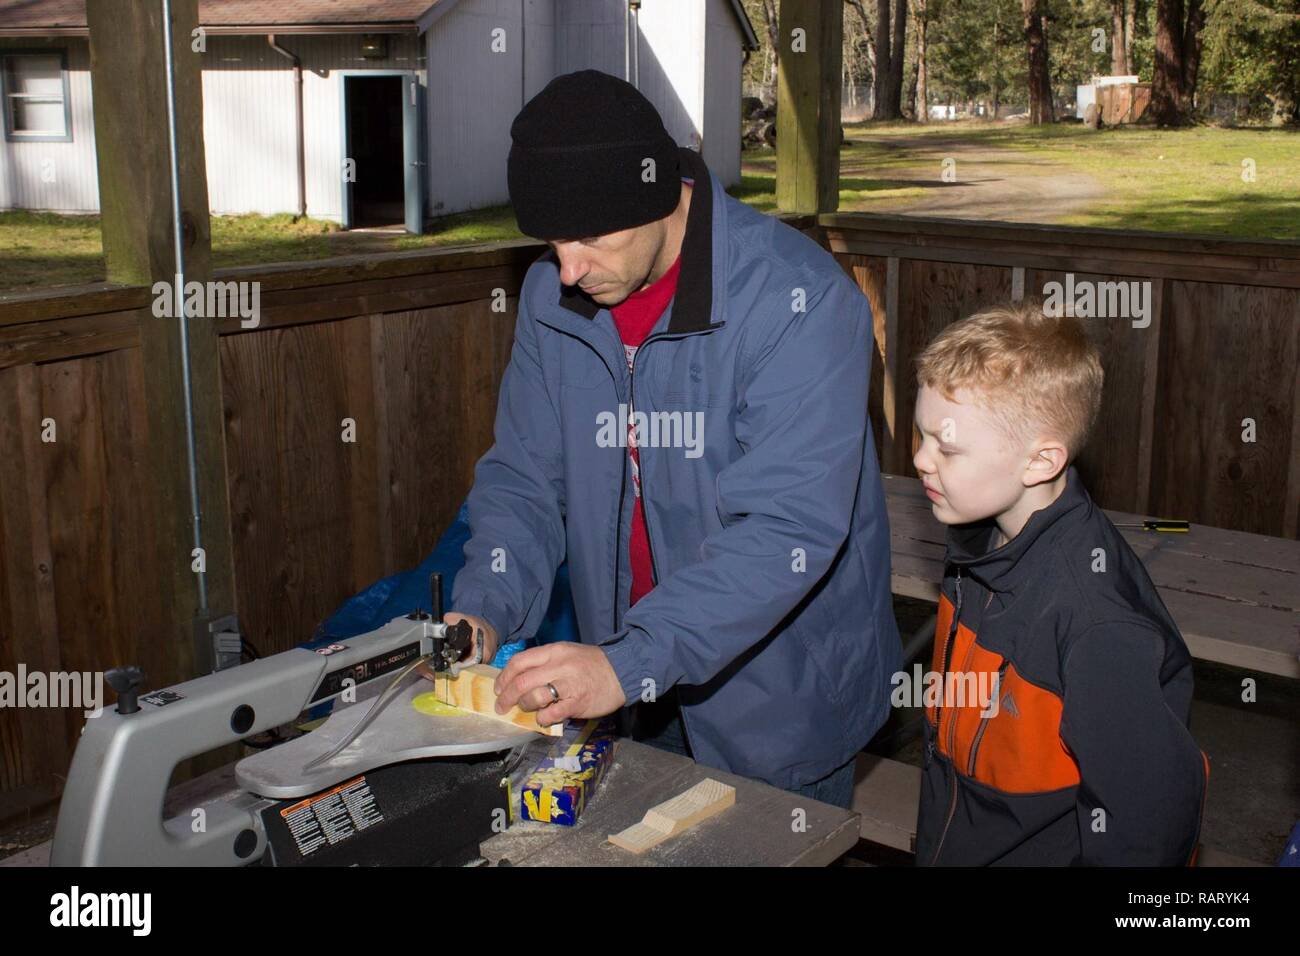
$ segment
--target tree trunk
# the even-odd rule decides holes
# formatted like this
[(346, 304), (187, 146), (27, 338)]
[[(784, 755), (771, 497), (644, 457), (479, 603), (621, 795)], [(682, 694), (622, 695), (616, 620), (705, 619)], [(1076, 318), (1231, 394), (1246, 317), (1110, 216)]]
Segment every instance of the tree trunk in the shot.
[(780, 48), (779, 31), (776, 0), (763, 0), (763, 5), (769, 49), (768, 73), (764, 84), (769, 94), (771, 103), (775, 103), (777, 95), (777, 82), (779, 66), (779, 52)]
[(1188, 0), (1186, 27), (1183, 36), (1184, 66), (1182, 85), (1182, 102), (1185, 115), (1190, 115), (1194, 109), (1202, 44), (1201, 31), (1205, 21), (1205, 12), (1201, 0)]
[(1159, 126), (1182, 126), (1185, 120), (1180, 110), (1180, 87), (1183, 68), (1181, 43), (1183, 12), (1182, 0), (1157, 0), (1156, 25), (1151, 106), (1152, 116)]
[(916, 120), (915, 109), (918, 80), (918, 64), (914, 61), (910, 66), (900, 103), (902, 115), (907, 119)]
[(1124, 37), (1125, 60), (1131, 72), (1136, 66), (1133, 54), (1133, 44), (1136, 31), (1136, 12), (1137, 0), (1128, 0), (1126, 7)]
[(999, 24), (996, 20), (993, 24), (993, 46), (995, 61), (992, 82), (992, 119), (997, 121), (1000, 105), (1001, 83), (1000, 72), (997, 68), (996, 62), (997, 52), (1000, 48), (1000, 29)]
[(901, 118), (902, 59), (903, 55), (902, 45), (898, 42), (891, 51), (891, 13), (889, 0), (877, 0), (877, 24), (875, 39), (876, 82), (874, 88), (874, 101), (873, 118), (877, 120), (892, 120)]
[(890, 66), (890, 11), (889, 0), (876, 0), (877, 12), (877, 26), (874, 38), (875, 81), (873, 85), (873, 119), (893, 118), (886, 115), (886, 104), (890, 101), (889, 86), (891, 73)]
[(917, 122), (928, 123), (928, 89), (926, 56), (927, 26), (927, 0), (917, 0), (916, 21), (916, 66), (917, 70), (915, 116)]
[(1054, 122), (1048, 55), (1045, 31), (1043, 25), (1042, 0), (1023, 0), (1024, 32), (1027, 47), (1029, 98), (1029, 122), (1036, 125)]
[(875, 44), (874, 36), (861, 0), (845, 0), (845, 2), (857, 12), (866, 40), (866, 50), (869, 70), (871, 77), (873, 96), (877, 86), (877, 75)]
[(890, 65), (892, 74), (891, 87), (895, 92), (895, 112), (901, 115), (901, 97), (905, 67), (905, 48), (908, 0), (896, 0), (893, 17), (893, 32), (892, 51)]
[(1126, 0), (1111, 0), (1112, 22), (1111, 49), (1111, 75), (1130, 75), (1130, 70), (1127, 53), (1128, 47), (1125, 31), (1125, 18)]
[(1159, 126), (1183, 126), (1191, 122), (1199, 65), (1201, 45), (1200, 31), (1204, 21), (1204, 11), (1200, 0), (1188, 0), (1186, 12), (1182, 0), (1157, 0), (1156, 17), (1157, 23), (1151, 105), (1152, 117)]

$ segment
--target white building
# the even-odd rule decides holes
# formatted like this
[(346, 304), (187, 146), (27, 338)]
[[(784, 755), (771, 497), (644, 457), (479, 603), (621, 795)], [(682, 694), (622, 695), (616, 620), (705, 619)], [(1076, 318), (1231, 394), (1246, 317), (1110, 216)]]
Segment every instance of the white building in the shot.
[[(557, 75), (592, 67), (633, 81), (659, 109), (669, 133), (682, 145), (695, 146), (726, 186), (740, 181), (740, 84), (743, 59), (758, 43), (740, 0), (643, 0), (635, 14), (620, 0), (200, 0), (204, 135), (211, 211), (216, 214), (299, 212), (351, 226), (406, 222), (408, 229), (421, 230), (424, 218), (506, 203), (510, 123), (523, 104)], [(0, 208), (89, 213), (99, 211), (85, 0), (0, 0), (0, 93), (5, 135), (0, 145)]]

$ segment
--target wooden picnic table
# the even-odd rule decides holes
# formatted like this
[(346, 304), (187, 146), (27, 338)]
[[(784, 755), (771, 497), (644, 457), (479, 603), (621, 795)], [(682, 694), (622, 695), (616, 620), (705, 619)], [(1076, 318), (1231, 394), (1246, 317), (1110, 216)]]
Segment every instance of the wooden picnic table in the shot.
[[(1192, 524), (1188, 532), (1153, 532), (1134, 529), (1119, 529), (1144, 564), (1195, 658), (1292, 678), (1300, 679), (1300, 541)], [(891, 532), (893, 593), (936, 603), (943, 572), (945, 526), (935, 518), (919, 479), (887, 474), (883, 475)], [(1136, 524), (1153, 517), (1108, 510), (1104, 511), (1114, 524)]]

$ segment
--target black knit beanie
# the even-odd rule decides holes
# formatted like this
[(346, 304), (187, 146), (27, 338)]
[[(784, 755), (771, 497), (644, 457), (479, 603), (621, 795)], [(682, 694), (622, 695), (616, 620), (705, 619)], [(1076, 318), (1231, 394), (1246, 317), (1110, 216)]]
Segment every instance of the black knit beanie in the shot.
[(559, 75), (525, 105), (511, 125), (512, 146), (508, 157), (508, 186), (519, 228), (526, 235), (544, 239), (573, 239), (595, 236), (643, 225), (671, 214), (680, 200), (681, 185), (677, 143), (668, 135), (658, 111), (640, 91), (622, 79), (594, 69)]

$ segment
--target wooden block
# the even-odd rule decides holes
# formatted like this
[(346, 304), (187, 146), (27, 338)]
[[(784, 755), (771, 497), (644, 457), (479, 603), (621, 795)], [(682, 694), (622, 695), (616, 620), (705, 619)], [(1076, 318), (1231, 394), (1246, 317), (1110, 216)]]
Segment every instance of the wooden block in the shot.
[(861, 815), (860, 835), (863, 839), (907, 852), (914, 852), (916, 826), (921, 784), (921, 769), (907, 764), (868, 754), (859, 754), (856, 761), (852, 809)]
[(641, 822), (609, 836), (609, 842), (633, 853), (641, 853), (671, 837), (679, 834), (735, 804), (735, 788), (708, 777), (677, 796), (650, 809)]
[(444, 702), (480, 715), (507, 722), (547, 736), (561, 736), (563, 732), (563, 722), (547, 726), (540, 725), (537, 721), (535, 712), (523, 712), (516, 705), (504, 714), (495, 713), (496, 695), (492, 687), (500, 670), (489, 665), (479, 664), (464, 668), (455, 679), (440, 676), (436, 682), (437, 694)]

